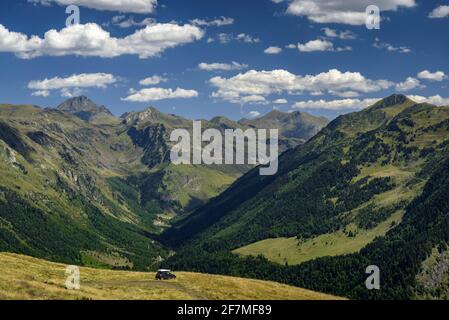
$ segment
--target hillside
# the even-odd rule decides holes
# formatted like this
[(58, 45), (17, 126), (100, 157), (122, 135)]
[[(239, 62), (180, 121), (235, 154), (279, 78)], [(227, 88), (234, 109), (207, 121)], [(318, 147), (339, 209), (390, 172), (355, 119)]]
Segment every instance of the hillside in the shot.
[[(260, 177), (255, 169), (243, 176), (222, 194), (164, 233), (162, 241), (176, 249), (177, 253), (169, 262), (185, 269), (245, 276), (253, 265), (260, 267), (252, 272), (262, 279), (271, 279), (326, 292), (358, 298), (412, 298), (419, 287), (417, 277), (422, 265), (435, 247), (444, 252), (449, 239), (447, 226), (449, 222), (448, 208), (449, 108), (416, 103), (401, 95), (393, 95), (360, 112), (340, 116), (304, 145), (288, 151), (281, 156), (278, 174), (272, 177)], [(374, 263), (383, 270), (383, 290), (376, 292), (367, 291), (364, 287), (365, 268)]]
[[(219, 194), (250, 168), (246, 166), (173, 166), (169, 160), (170, 143), (169, 138), (170, 131), (177, 128), (191, 128), (193, 121), (175, 115), (165, 114), (153, 108), (126, 114), (120, 118), (114, 117), (106, 107), (98, 105), (85, 96), (68, 99), (56, 108), (44, 109), (29, 105), (0, 105), (0, 249), (62, 262), (82, 264), (89, 266), (106, 266), (125, 269), (144, 270), (156, 265), (171, 254), (169, 250), (157, 242), (157, 235), (170, 226), (171, 221), (187, 215), (192, 211)], [(236, 122), (222, 118), (222, 122), (204, 121), (205, 127), (224, 129), (223, 124), (242, 126)]]
[(181, 272), (177, 273), (177, 280), (163, 282), (154, 280), (154, 273), (124, 272), (84, 268), (80, 269), (80, 291), (66, 290), (65, 285), (66, 277), (65, 273), (66, 265), (52, 263), (29, 257), (6, 253), (0, 253), (0, 300), (8, 299), (31, 300), (71, 300), (75, 299), (114, 300), (334, 300), (339, 298), (277, 283), (246, 279)]

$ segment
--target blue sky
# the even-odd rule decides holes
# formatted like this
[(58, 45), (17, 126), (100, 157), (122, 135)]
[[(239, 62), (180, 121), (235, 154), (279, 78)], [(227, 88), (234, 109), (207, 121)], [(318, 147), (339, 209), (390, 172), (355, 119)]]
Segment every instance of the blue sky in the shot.
[[(449, 105), (449, 0), (423, 0), (337, 0), (332, 2), (321, 0), (252, 0), (248, 1), (228, 0), (71, 0), (5, 0), (0, 2), (0, 103), (29, 103), (51, 108), (71, 96), (85, 94), (117, 115), (133, 110), (142, 110), (149, 106), (192, 118), (209, 118), (222, 114), (234, 119), (262, 115), (274, 109), (285, 111), (299, 110), (332, 118), (339, 114), (361, 109), (374, 101), (395, 92), (404, 93), (420, 101), (427, 101), (440, 105)], [(368, 4), (376, 4), (381, 8), (382, 20), (380, 30), (367, 30), (364, 10)], [(80, 25), (66, 27), (66, 3), (76, 3), (80, 9)]]

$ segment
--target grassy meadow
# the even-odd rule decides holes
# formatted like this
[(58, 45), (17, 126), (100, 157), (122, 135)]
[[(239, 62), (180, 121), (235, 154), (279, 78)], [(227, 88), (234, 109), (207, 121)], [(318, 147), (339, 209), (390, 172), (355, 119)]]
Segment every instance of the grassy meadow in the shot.
[(65, 271), (67, 266), (25, 256), (8, 253), (0, 253), (0, 299), (29, 300), (185, 300), (233, 300), (237, 299), (248, 300), (331, 300), (340, 299), (332, 296), (272, 282), (211, 275), (180, 272), (176, 272), (177, 279), (172, 281), (155, 281), (153, 273), (146, 273), (104, 270), (88, 268), (80, 268), (80, 290), (67, 290), (65, 286), (66, 276)]

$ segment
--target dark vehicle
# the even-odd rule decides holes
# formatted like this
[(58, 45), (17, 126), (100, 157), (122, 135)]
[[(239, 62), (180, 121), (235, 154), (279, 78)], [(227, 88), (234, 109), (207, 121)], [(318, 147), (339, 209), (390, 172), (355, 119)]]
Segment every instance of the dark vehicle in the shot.
[(158, 269), (155, 279), (158, 280), (171, 280), (176, 279), (176, 274), (175, 276), (172, 272), (171, 274), (171, 270), (164, 269), (160, 269), (159, 271)]

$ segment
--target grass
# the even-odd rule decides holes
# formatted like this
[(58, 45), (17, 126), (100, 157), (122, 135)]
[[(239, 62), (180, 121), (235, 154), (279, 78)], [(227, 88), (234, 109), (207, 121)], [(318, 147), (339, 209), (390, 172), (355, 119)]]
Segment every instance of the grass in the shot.
[(189, 209), (189, 206), (194, 199), (196, 199), (201, 202), (204, 202), (211, 198), (216, 196), (234, 182), (237, 176), (233, 175), (228, 175), (217, 170), (211, 169), (207, 167), (182, 165), (176, 166), (172, 165), (166, 170), (167, 173), (164, 179), (164, 183), (168, 190), (169, 194), (178, 200), (183, 208)]
[(387, 231), (391, 228), (393, 222), (397, 223), (401, 220), (403, 212), (399, 211), (387, 220), (370, 230), (357, 229), (356, 225), (350, 225), (349, 229), (355, 233), (356, 237), (348, 237), (346, 233), (342, 231), (338, 231), (330, 234), (325, 234), (303, 242), (299, 241), (296, 237), (288, 238), (280, 238), (263, 240), (235, 250), (233, 252), (240, 255), (247, 256), (255, 256), (262, 255), (272, 262), (283, 264), (296, 265), (311, 260), (322, 257), (343, 255), (357, 252), (373, 241), (376, 237), (385, 235)]
[(104, 270), (88, 268), (80, 268), (80, 290), (66, 290), (65, 285), (66, 277), (65, 273), (66, 265), (49, 262), (29, 257), (8, 253), (0, 253), (0, 299), (35, 300), (73, 300), (77, 299), (110, 300), (178, 300), (182, 299), (193, 300), (299, 300), (334, 300), (340, 298), (303, 289), (271, 282), (230, 277), (181, 272), (177, 273), (177, 280), (163, 282), (154, 280), (154, 274), (133, 272)]
[[(359, 252), (363, 248), (370, 243), (377, 237), (384, 236), (391, 228), (402, 220), (403, 210), (397, 212), (389, 218), (374, 228), (369, 230), (360, 229), (353, 223), (349, 224), (345, 230), (340, 230), (333, 233), (321, 235), (306, 241), (299, 241), (296, 237), (288, 238), (284, 238), (266, 239), (234, 250), (233, 252), (239, 255), (246, 256), (256, 256), (261, 255), (273, 262), (281, 264), (297, 265), (310, 260), (328, 256), (337, 256)], [(401, 168), (391, 165), (386, 166), (374, 165), (372, 166), (362, 167), (360, 175), (353, 179), (353, 183), (365, 177), (391, 177), (398, 187), (391, 190), (375, 196), (371, 201), (365, 203), (351, 213), (353, 219), (355, 219), (359, 210), (373, 203), (378, 208), (388, 207), (402, 201), (412, 199), (416, 197), (422, 189), (424, 185), (424, 181), (418, 183), (412, 186), (406, 187), (405, 183), (413, 178), (416, 171), (416, 167), (406, 168)], [(348, 231), (352, 231), (354, 236), (348, 236)], [(329, 199), (335, 202), (338, 199)]]

